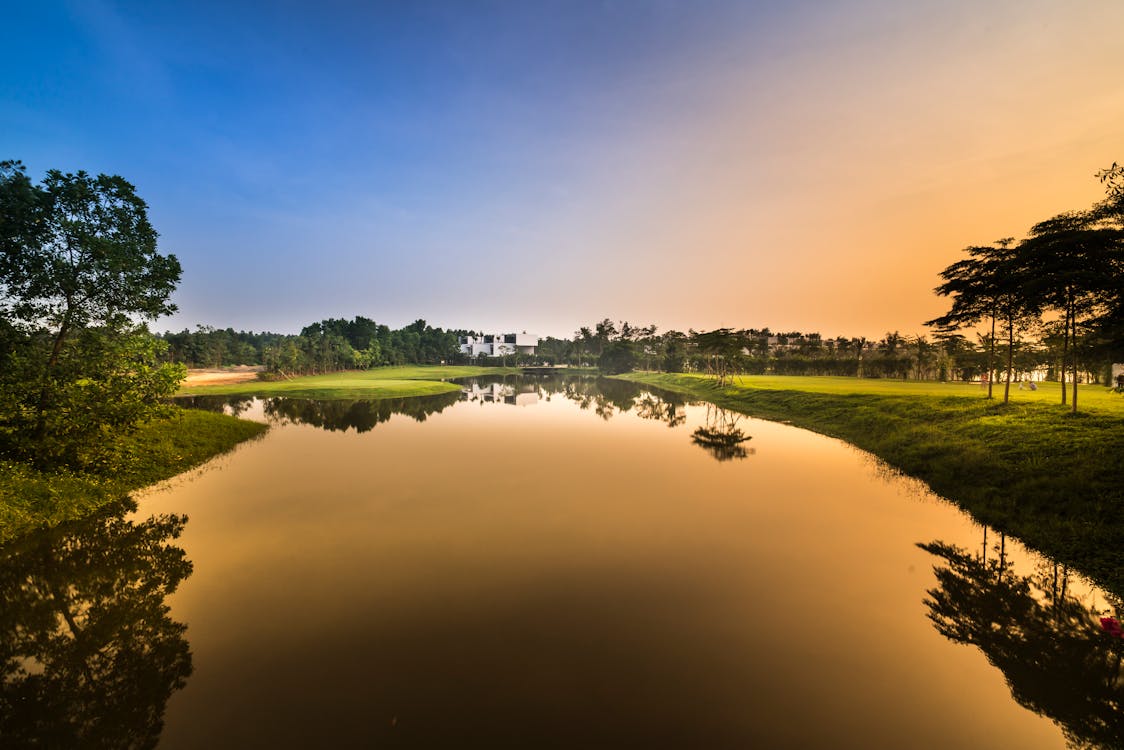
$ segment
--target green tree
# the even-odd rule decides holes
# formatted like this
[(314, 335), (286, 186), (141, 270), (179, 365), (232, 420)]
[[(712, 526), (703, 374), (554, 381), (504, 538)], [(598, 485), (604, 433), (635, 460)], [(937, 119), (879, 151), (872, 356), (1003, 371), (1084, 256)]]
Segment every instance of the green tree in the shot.
[(692, 332), (695, 344), (698, 350), (705, 358), (707, 370), (716, 376), (718, 386), (726, 386), (728, 378), (738, 371), (743, 351), (747, 344), (747, 338), (744, 332), (726, 328), (722, 328), (707, 332)]
[(934, 290), (938, 295), (952, 297), (952, 305), (948, 314), (924, 323), (928, 326), (934, 326), (946, 333), (973, 327), (985, 318), (990, 321), (990, 334), (987, 338), (988, 346), (988, 399), (993, 397), (994, 374), (996, 369), (995, 358), (996, 325), (1000, 315), (1000, 303), (1009, 282), (1003, 275), (1011, 271), (1007, 257), (1008, 239), (998, 241), (995, 246), (972, 246), (965, 249), (969, 257), (956, 262), (944, 269), (939, 276), (945, 281)]
[(9, 344), (0, 356), (9, 374), (0, 383), (8, 392), (0, 397), (0, 452), (48, 466), (79, 461), (90, 446), (110, 443), (115, 435), (159, 411), (161, 399), (173, 392), (184, 372), (181, 366), (159, 363), (162, 350), (137, 323), (175, 311), (168, 299), (182, 273), (176, 257), (157, 252), (157, 234), (147, 219), (147, 207), (130, 183), (118, 176), (50, 171), (39, 185), (32, 184), (21, 162), (0, 162), (0, 313), (9, 328)]
[(636, 356), (635, 345), (632, 341), (618, 340), (607, 344), (599, 357), (598, 366), (602, 372), (609, 374), (618, 374), (632, 371), (636, 366)]
[(1029, 294), (1037, 301), (1058, 311), (1062, 317), (1063, 346), (1061, 380), (1062, 384), (1062, 403), (1065, 403), (1066, 358), (1073, 377), (1072, 410), (1077, 411), (1078, 342), (1083, 328), (1089, 328), (1104, 316), (1112, 305), (1124, 266), (1124, 231), (1112, 217), (1107, 218), (1094, 211), (1063, 213), (1032, 227), (1030, 237), (1018, 247), (1021, 265), (1025, 268)]

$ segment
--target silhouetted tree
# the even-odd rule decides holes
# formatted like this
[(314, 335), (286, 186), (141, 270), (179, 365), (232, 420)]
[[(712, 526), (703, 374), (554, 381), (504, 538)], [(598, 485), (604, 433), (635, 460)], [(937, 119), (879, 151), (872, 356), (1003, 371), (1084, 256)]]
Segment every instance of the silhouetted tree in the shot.
[(185, 684), (192, 671), (191, 654), (184, 638), (185, 626), (171, 619), (165, 600), (193, 570), (182, 549), (168, 544), (184, 529), (184, 517), (160, 516), (143, 521), (126, 521), (124, 515), (137, 509), (135, 503), (124, 501), (91, 518), (32, 535), (0, 549), (0, 685), (0, 744), (6, 747), (85, 748), (152, 748), (158, 743), (167, 699)]

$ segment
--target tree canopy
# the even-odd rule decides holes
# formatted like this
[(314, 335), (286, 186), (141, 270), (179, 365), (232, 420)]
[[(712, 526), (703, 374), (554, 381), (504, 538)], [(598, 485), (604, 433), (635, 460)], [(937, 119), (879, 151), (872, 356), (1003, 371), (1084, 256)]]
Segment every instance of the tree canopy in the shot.
[(147, 218), (147, 206), (130, 183), (118, 176), (52, 171), (36, 186), (19, 161), (0, 161), (0, 409), (0, 454), (30, 460), (42, 466), (68, 465), (78, 468), (107, 467), (114, 437), (157, 412), (162, 398), (175, 391), (184, 370), (159, 362), (162, 345), (149, 335), (142, 323), (176, 310), (169, 298), (182, 272), (175, 255), (162, 255), (157, 248), (157, 234)]

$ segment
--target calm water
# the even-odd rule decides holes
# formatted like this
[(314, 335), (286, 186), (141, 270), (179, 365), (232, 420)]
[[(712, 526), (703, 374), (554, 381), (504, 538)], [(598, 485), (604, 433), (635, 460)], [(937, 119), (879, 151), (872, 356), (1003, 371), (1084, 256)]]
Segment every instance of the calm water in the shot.
[(466, 385), (464, 394), (393, 402), (240, 401), (224, 407), (276, 425), (265, 437), (141, 497), (137, 513), (99, 518), (4, 550), (2, 627), (6, 664), (0, 744), (37, 736), (67, 747), (77, 735), (93, 746), (127, 746), (122, 737), (158, 737), (160, 748), (265, 747), (887, 747), (1121, 747), (1124, 735), (1120, 658), (1124, 641), (1102, 631), (1097, 618), (1112, 609), (1104, 594), (970, 521), (955, 509), (839, 441), (610, 383), (512, 381)]

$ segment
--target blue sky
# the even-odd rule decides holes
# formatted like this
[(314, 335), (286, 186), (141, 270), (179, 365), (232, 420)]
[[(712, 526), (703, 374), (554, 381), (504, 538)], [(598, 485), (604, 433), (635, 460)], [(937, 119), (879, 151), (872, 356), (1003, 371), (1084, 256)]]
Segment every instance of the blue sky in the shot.
[[(768, 326), (853, 335), (920, 330), (919, 322), (942, 311), (928, 290), (962, 247), (1025, 231), (1031, 222), (1098, 198), (1094, 170), (1120, 158), (1124, 89), (1115, 80), (1124, 60), (1110, 30), (1121, 28), (1124, 12), (1107, 3), (990, 2), (721, 2), (56, 2), (10, 3), (0, 33), (0, 157), (22, 159), (34, 176), (50, 168), (122, 174), (148, 202), (164, 251), (176, 253), (186, 269), (176, 300), (182, 312), (156, 327), (214, 326), (292, 331), (320, 317), (363, 315), (397, 326), (421, 317), (445, 327), (520, 329), (559, 335), (606, 316), (667, 327)], [(1059, 106), (1029, 120), (1051, 97)], [(909, 232), (911, 260), (898, 263)]]

